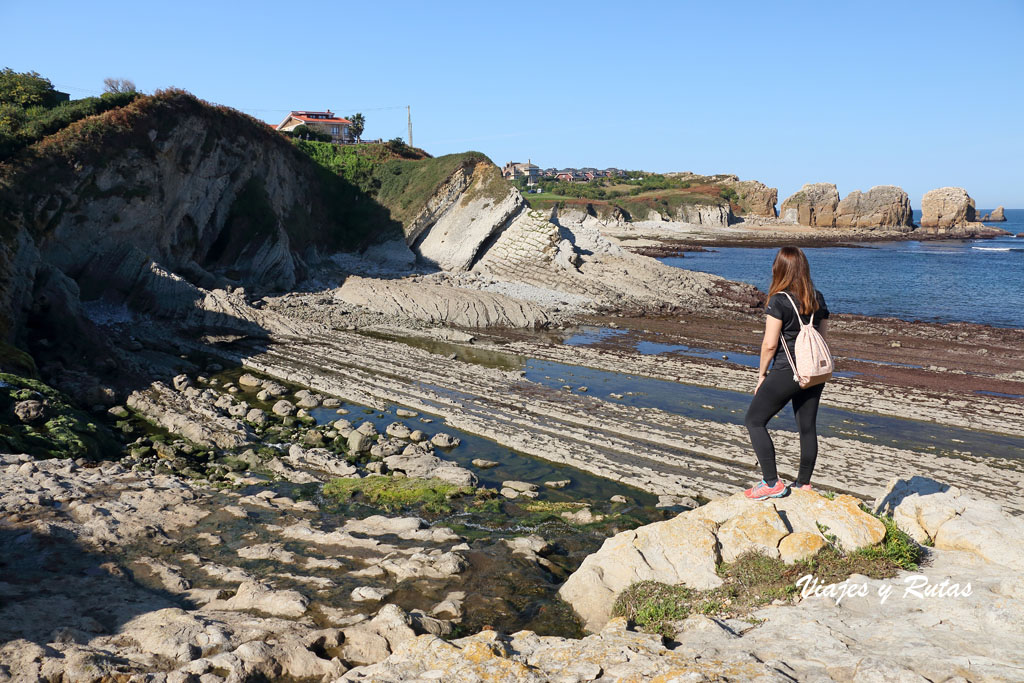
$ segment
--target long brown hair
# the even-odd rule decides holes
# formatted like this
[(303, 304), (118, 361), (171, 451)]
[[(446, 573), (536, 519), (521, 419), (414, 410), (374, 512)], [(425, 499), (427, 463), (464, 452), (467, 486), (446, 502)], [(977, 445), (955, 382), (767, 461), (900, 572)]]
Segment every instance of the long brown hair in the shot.
[(809, 265), (805, 255), (799, 247), (785, 246), (779, 250), (774, 260), (772, 268), (772, 281), (769, 293), (769, 297), (779, 292), (787, 290), (793, 295), (799, 306), (803, 315), (808, 315), (818, 310), (818, 304), (814, 286), (810, 276)]

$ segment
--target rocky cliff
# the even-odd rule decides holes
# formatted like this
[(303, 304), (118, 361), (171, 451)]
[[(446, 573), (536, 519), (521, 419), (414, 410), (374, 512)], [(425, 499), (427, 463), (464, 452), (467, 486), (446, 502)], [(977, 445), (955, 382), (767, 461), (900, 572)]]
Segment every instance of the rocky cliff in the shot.
[(6, 314), (0, 333), (9, 341), (23, 342), (26, 331), (57, 340), (76, 327), (84, 334), (89, 326), (81, 310), (82, 302), (98, 302), (173, 319), (185, 319), (212, 288), (284, 289), (293, 286), (323, 251), (357, 249), (372, 241), (402, 234), (382, 209), (373, 217), (355, 201), (360, 190), (322, 169), (263, 124), (230, 109), (210, 106), (181, 91), (166, 91), (70, 126), (0, 166), (0, 309)]
[(895, 186), (875, 186), (866, 193), (854, 191), (847, 195), (838, 205), (835, 212), (835, 227), (840, 228), (882, 229), (906, 232), (913, 229), (912, 211), (908, 195), (902, 188)]
[(801, 190), (787, 198), (783, 203), (780, 210), (780, 216), (782, 220), (789, 222), (812, 227), (834, 227), (840, 198), (835, 185), (826, 183), (804, 184)]

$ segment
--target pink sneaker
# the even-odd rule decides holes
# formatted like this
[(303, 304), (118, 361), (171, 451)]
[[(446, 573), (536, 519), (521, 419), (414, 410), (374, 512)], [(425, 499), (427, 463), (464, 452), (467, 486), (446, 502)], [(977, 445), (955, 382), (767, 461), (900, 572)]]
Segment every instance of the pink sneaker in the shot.
[(754, 500), (764, 500), (768, 498), (776, 498), (785, 496), (787, 493), (787, 487), (779, 478), (774, 486), (769, 487), (764, 480), (750, 489), (744, 491), (744, 495), (748, 498)]
[(814, 492), (810, 484), (805, 484), (798, 487), (791, 483), (790, 488), (792, 489), (796, 489), (805, 491), (810, 492)]

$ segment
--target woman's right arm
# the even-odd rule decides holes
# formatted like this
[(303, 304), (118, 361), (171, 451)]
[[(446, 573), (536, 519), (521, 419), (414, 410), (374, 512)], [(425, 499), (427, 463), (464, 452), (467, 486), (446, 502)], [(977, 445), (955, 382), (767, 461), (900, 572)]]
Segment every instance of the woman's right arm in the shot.
[(819, 322), (818, 329), (819, 334), (824, 338), (826, 338), (828, 329), (828, 319), (824, 319)]
[(777, 351), (780, 337), (782, 331), (783, 321), (768, 314), (766, 318), (765, 334), (762, 341), (758, 374), (758, 380), (755, 392), (759, 389), (765, 378), (768, 372), (769, 367)]

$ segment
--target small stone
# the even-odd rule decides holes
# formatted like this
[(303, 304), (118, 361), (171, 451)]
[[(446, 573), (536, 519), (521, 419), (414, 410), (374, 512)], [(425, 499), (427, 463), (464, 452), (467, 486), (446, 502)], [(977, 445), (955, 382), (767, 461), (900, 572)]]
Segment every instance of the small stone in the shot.
[(354, 589), (351, 593), (351, 600), (359, 602), (378, 602), (383, 600), (390, 595), (393, 591), (385, 588), (366, 586), (361, 586)]
[(359, 432), (368, 436), (377, 436), (379, 433), (376, 427), (373, 423), (368, 421), (365, 421), (356, 428)]
[(323, 399), (321, 403), (322, 407), (327, 408), (337, 408), (341, 406), (341, 401), (336, 398), (331, 397)]
[(414, 411), (402, 408), (400, 408), (395, 411), (396, 416), (403, 418), (412, 418), (417, 417), (418, 413)]
[(798, 561), (811, 557), (828, 544), (820, 534), (804, 531), (799, 531), (787, 535), (779, 542), (778, 549), (782, 560), (787, 564), (792, 564)]
[(504, 487), (500, 490), (500, 494), (506, 498), (511, 499), (515, 499), (519, 497), (519, 492), (513, 488)]
[(577, 388), (577, 392), (581, 392), (584, 393), (588, 391), (588, 387), (586, 386), (581, 386)]
[(289, 416), (294, 414), (295, 410), (295, 406), (290, 402), (286, 400), (280, 400), (274, 404), (272, 410), (276, 415), (283, 416)]
[(509, 480), (502, 483), (502, 488), (508, 488), (520, 492), (537, 491), (539, 487), (535, 484), (514, 480)]
[(456, 447), (460, 444), (460, 440), (446, 433), (441, 432), (434, 435), (431, 440), (432, 444), (440, 448), (452, 448)]
[(501, 463), (494, 461), (483, 459), (478, 459), (471, 460), (471, 464), (481, 469), (487, 469), (495, 467)]
[(239, 385), (245, 387), (258, 387), (262, 385), (262, 380), (249, 373), (245, 373), (239, 377), (238, 382)]
[(571, 484), (571, 479), (564, 479), (566, 480), (548, 481), (544, 482), (545, 487), (552, 489), (562, 489)]
[(423, 431), (419, 430), (413, 430), (409, 436), (410, 440), (417, 443), (427, 440), (427, 435)]
[(15, 414), (21, 422), (26, 423), (34, 422), (44, 417), (44, 403), (37, 400), (30, 399), (21, 401), (15, 404), (14, 409)]
[(352, 430), (348, 437), (348, 448), (350, 453), (362, 453), (368, 451), (372, 443), (371, 437), (363, 432), (356, 430)]
[(386, 427), (386, 434), (393, 437), (404, 439), (409, 437), (412, 431), (407, 425), (399, 422), (394, 422)]
[(118, 405), (118, 406), (111, 407), (108, 411), (108, 413), (115, 417), (123, 419), (129, 417), (130, 413), (126, 407)]
[(585, 507), (577, 511), (563, 511), (560, 516), (570, 523), (582, 525), (594, 523), (604, 519), (604, 515), (595, 515), (589, 507)]
[(629, 499), (622, 495), (614, 495), (609, 499), (613, 503), (628, 503)]

